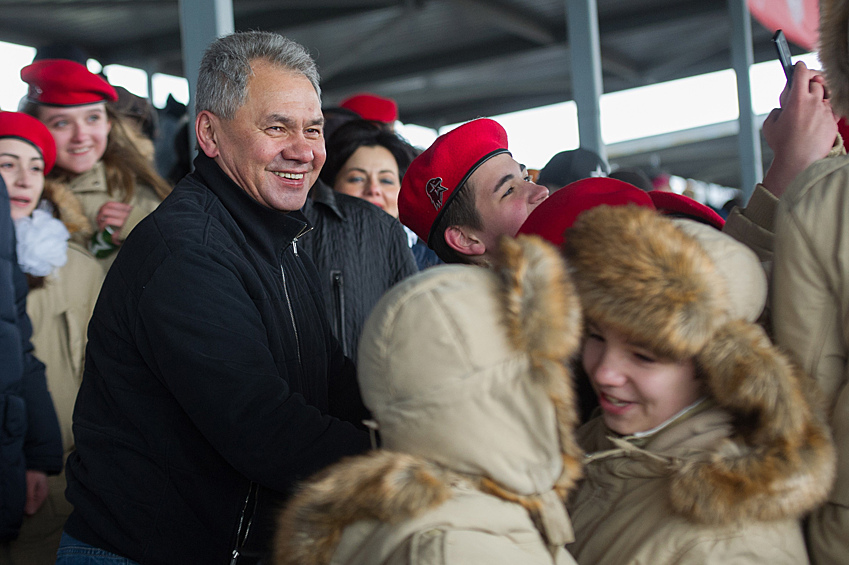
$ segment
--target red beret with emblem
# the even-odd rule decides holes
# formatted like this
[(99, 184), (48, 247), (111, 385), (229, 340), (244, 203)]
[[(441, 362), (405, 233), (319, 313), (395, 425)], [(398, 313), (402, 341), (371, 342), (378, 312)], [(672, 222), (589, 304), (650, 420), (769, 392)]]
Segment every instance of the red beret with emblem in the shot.
[(358, 114), (363, 119), (385, 123), (394, 123), (398, 117), (398, 111), (397, 104), (394, 100), (367, 93), (362, 93), (350, 97), (342, 101), (339, 105)]
[(491, 119), (477, 119), (462, 125), (455, 129), (438, 137), (431, 146), (413, 161), (404, 175), (398, 201), (400, 221), (415, 232), (421, 239), (431, 244), (433, 226), (449, 205), (458, 187), (462, 186), (480, 165), (496, 155), (508, 152), (507, 133), (501, 125)]
[(533, 234), (539, 236), (559, 247), (565, 242), (565, 233), (575, 222), (581, 213), (601, 205), (620, 206), (631, 204), (642, 207), (655, 208), (648, 193), (628, 183), (611, 178), (600, 177), (583, 179), (572, 183), (556, 191), (534, 209), (519, 230), (517, 234)]
[(691, 219), (711, 226), (719, 230), (723, 229), (725, 221), (718, 213), (711, 208), (689, 197), (672, 192), (654, 190), (647, 193), (651, 199), (658, 211), (665, 215), (675, 217)]
[(56, 155), (56, 148), (53, 136), (44, 124), (39, 120), (27, 114), (16, 112), (0, 112), (0, 138), (16, 138), (29, 143), (37, 148), (45, 162), (44, 174), (49, 173), (55, 163)]
[(63, 59), (45, 59), (34, 62), (21, 70), (21, 79), (29, 85), (28, 100), (41, 104), (59, 106), (75, 106), (107, 101), (113, 102), (118, 99), (117, 92), (106, 80), (92, 73), (83, 64)]

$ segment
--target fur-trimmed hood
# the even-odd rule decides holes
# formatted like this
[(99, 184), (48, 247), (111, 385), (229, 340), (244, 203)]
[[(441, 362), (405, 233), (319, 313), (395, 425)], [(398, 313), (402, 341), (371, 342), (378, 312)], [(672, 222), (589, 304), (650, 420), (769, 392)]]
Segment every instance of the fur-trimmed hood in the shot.
[(697, 242), (669, 220), (646, 208), (602, 206), (584, 213), (569, 232), (565, 251), (574, 269), (573, 275), (588, 320), (613, 328), (663, 358), (681, 360), (692, 357), (710, 398), (732, 417), (732, 433), (704, 455), (685, 460), (675, 471), (670, 490), (670, 501), (677, 512), (699, 523), (722, 523), (734, 520), (771, 520), (801, 516), (825, 500), (835, 476), (835, 453), (816, 393), (816, 384), (773, 345), (760, 327), (743, 319), (737, 319), (726, 295), (736, 281), (721, 277), (713, 261)]
[(510, 491), (523, 496), (547, 491), (562, 475), (573, 476), (573, 470), (564, 471), (564, 453), (568, 468), (579, 453), (571, 437), (577, 419), (566, 361), (577, 349), (582, 333), (580, 306), (563, 263), (555, 248), (535, 236), (516, 239), (503, 238), (491, 269), (456, 264), (422, 272), (392, 289), (375, 307), (364, 327), (358, 358), (358, 377), (364, 401), (378, 423), (384, 448), (420, 455), (459, 472), (488, 477)]
[(819, 57), (824, 69), (832, 107), (838, 115), (849, 117), (849, 0), (820, 0), (820, 22)]
[(580, 475), (581, 453), (572, 435), (577, 421), (568, 361), (579, 345), (582, 332), (580, 307), (563, 261), (555, 248), (537, 237), (503, 238), (491, 268), (463, 265), (442, 266), (419, 273), (391, 289), (375, 307), (364, 329), (359, 352), (358, 373), (363, 397), (378, 426), (385, 450), (345, 461), (304, 486), (283, 515), (277, 538), (278, 563), (327, 563), (346, 526), (366, 519), (397, 523), (433, 508), (450, 497), (451, 487), (460, 480), (500, 500), (515, 503), (527, 520), (528, 516), (553, 553), (571, 538), (571, 527), (562, 503)]

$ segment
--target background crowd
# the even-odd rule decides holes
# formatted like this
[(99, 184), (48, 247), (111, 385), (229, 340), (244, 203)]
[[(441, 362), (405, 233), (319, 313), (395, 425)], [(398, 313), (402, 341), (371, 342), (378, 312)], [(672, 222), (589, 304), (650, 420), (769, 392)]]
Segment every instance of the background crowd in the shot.
[[(747, 204), (721, 214), (637, 170), (612, 171), (603, 158), (585, 149), (557, 153), (543, 169), (530, 171), (512, 157), (505, 129), (489, 118), (472, 120), (418, 149), (393, 131), (400, 110), (393, 100), (365, 92), (323, 108), (318, 70), (304, 47), (276, 34), (252, 31), (225, 36), (208, 47), (199, 74), (193, 124), (175, 102), (157, 117), (149, 103), (93, 74), (81, 62), (46, 50), (20, 73), (30, 89), (18, 112), (0, 112), (1, 362), (0, 564), (45, 563), (728, 563), (849, 563), (849, 407), (845, 236), (849, 164), (837, 120), (849, 113), (845, 10), (838, 1), (822, 3), (823, 73), (799, 64), (763, 130), (776, 158)], [(185, 150), (190, 126), (199, 146), (193, 162)]]

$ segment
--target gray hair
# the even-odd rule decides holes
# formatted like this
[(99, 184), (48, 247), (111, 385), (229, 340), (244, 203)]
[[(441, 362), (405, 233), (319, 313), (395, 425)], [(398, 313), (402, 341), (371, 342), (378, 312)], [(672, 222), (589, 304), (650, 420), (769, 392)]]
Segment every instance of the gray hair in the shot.
[(220, 38), (211, 44), (205, 52), (200, 65), (195, 103), (196, 115), (205, 110), (225, 119), (232, 119), (237, 109), (243, 105), (246, 99), (248, 78), (252, 75), (251, 62), (255, 60), (264, 60), (276, 65), (304, 75), (312, 84), (320, 100), (319, 74), (315, 62), (302, 45), (276, 33), (256, 31), (234, 33)]

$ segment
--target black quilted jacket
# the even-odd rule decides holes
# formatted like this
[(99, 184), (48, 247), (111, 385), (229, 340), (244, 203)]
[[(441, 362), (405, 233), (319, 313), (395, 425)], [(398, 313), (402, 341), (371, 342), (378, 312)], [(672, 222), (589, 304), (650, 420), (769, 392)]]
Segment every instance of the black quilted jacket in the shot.
[(106, 278), (91, 321), (85, 371), (74, 414), (75, 451), (69, 456), (67, 497), (75, 507), (65, 529), (72, 537), (143, 563), (204, 564), (229, 563), (234, 550), (243, 554), (264, 549), (273, 526), (273, 517), (295, 483), (341, 457), (368, 449), (368, 434), (332, 416), (363, 417), (352, 363), (344, 356), (327, 323), (314, 265), (300, 249), (298, 238), (309, 228), (299, 211), (286, 214), (258, 205), (203, 153), (195, 161), (196, 171), (183, 179), (157, 209), (137, 226), (126, 240)]
[(417, 272), (417, 267), (402, 226), (397, 220), (365, 200), (335, 192), (319, 179), (313, 187), (302, 212), (315, 228), (300, 240), (304, 249), (308, 250), (318, 269), (333, 333), (342, 344), (346, 355), (355, 360), (362, 327), (373, 307), (386, 290), (405, 277)]

